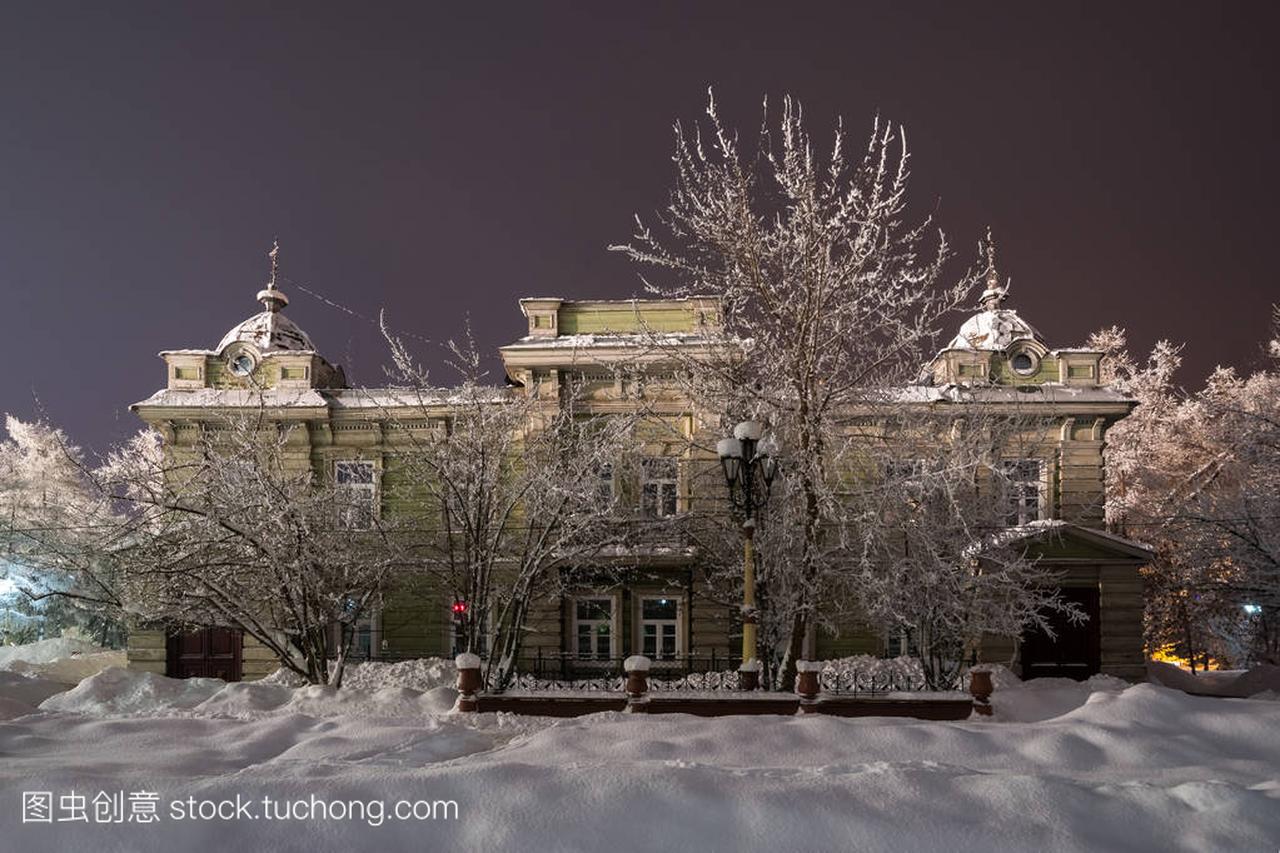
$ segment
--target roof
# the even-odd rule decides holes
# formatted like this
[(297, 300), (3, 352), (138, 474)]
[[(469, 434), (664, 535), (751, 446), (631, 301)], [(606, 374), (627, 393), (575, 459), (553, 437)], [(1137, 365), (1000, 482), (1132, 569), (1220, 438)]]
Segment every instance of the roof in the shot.
[(475, 389), (471, 392), (461, 388), (442, 388), (421, 390), (405, 388), (361, 389), (319, 389), (299, 388), (239, 389), (202, 388), (186, 389), (160, 389), (146, 399), (130, 405), (131, 409), (146, 408), (325, 408), (339, 410), (395, 408), (419, 406), (459, 404), (466, 401), (499, 402), (510, 396), (510, 389), (494, 386)]
[(534, 349), (649, 348), (666, 344), (685, 345), (697, 345), (713, 343), (712, 339), (698, 333), (671, 332), (667, 333), (574, 334), (553, 337), (525, 336), (513, 343), (500, 347), (500, 351)]
[(1007, 528), (992, 536), (989, 545), (1000, 546), (1054, 537), (1067, 537), (1077, 539), (1121, 557), (1145, 562), (1154, 559), (1154, 549), (1145, 544), (1108, 531), (1086, 527), (1070, 522), (1055, 519), (1034, 521), (1024, 525)]
[(982, 311), (969, 318), (961, 327), (958, 333), (947, 346), (948, 349), (964, 349), (990, 351), (1002, 351), (1018, 340), (1041, 340), (1039, 333), (1012, 309), (996, 308)]
[(241, 322), (228, 331), (217, 346), (217, 352), (222, 352), (230, 345), (237, 342), (251, 343), (263, 354), (275, 351), (315, 351), (315, 347), (308, 335), (292, 321), (276, 310), (265, 310)]
[(884, 390), (882, 402), (925, 403), (1043, 403), (1119, 403), (1132, 404), (1136, 400), (1108, 386), (1072, 385), (1054, 382), (1018, 386), (996, 385), (913, 385)]

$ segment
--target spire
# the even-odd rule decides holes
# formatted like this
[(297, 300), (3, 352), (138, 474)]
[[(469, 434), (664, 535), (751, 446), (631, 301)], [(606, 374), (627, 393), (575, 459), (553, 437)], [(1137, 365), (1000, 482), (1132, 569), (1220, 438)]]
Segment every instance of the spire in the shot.
[(980, 307), (989, 311), (997, 310), (1007, 297), (1009, 286), (1008, 282), (1002, 287), (996, 263), (996, 254), (994, 240), (989, 226), (985, 238), (979, 242), (979, 253), (986, 255), (985, 288), (979, 299)]
[(268, 255), (270, 259), (270, 275), (266, 287), (257, 294), (257, 300), (262, 302), (266, 311), (274, 313), (279, 311), (288, 303), (288, 299), (283, 292), (277, 288), (277, 279), (279, 271), (278, 257), (280, 252), (278, 238), (273, 240), (273, 246)]

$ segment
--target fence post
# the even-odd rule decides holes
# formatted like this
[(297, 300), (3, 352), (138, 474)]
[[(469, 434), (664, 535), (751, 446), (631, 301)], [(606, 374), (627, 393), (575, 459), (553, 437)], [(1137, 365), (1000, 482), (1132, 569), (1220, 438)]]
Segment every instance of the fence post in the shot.
[(821, 662), (802, 660), (798, 660), (797, 668), (796, 693), (800, 696), (799, 709), (800, 713), (811, 713), (816, 711), (820, 691), (819, 676), (822, 666)]
[(738, 667), (739, 677), (739, 686), (741, 690), (750, 691), (758, 689), (760, 676), (761, 664), (759, 660), (754, 658), (744, 662)]
[(651, 665), (650, 658), (640, 655), (632, 655), (624, 660), (624, 669), (626, 673), (625, 691), (627, 698), (628, 706), (627, 710), (631, 712), (646, 712), (648, 708), (648, 675)]
[(457, 684), (459, 695), (456, 710), (464, 712), (474, 712), (478, 710), (478, 701), (477, 694), (482, 687), (482, 683), (480, 671), (481, 661), (477, 655), (470, 653), (458, 654), (455, 660), (455, 664), (458, 673)]
[(970, 686), (969, 691), (973, 697), (974, 712), (982, 716), (990, 716), (994, 713), (990, 701), (994, 688), (990, 670), (970, 670)]

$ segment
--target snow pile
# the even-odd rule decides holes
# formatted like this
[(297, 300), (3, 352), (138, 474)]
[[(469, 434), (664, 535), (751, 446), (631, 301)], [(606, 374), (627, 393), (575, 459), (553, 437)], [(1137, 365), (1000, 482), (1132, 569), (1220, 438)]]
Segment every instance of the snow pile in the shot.
[(31, 664), (42, 664), (77, 655), (95, 653), (105, 651), (91, 642), (73, 638), (61, 637), (42, 640), (23, 645), (0, 646), (0, 669), (10, 669), (15, 662), (25, 662)]
[(67, 689), (65, 684), (18, 673), (0, 670), (0, 720), (7, 720), (35, 712), (40, 703), (52, 696)]
[(457, 680), (457, 670), (452, 660), (432, 657), (407, 660), (392, 663), (377, 661), (362, 662), (348, 667), (343, 677), (343, 689), (350, 688), (369, 690), (392, 687), (401, 687), (426, 692), (438, 687), (455, 687)]
[[(393, 662), (370, 661), (347, 665), (344, 671), (342, 682), (343, 689), (350, 688), (363, 691), (370, 691), (391, 687), (402, 687), (424, 692), (440, 687), (455, 687), (457, 679), (457, 671), (453, 661), (436, 657), (430, 657)], [(305, 685), (305, 679), (288, 669), (280, 668), (256, 683), (296, 688)]]
[(112, 667), (87, 678), (70, 690), (47, 699), (40, 706), (43, 711), (67, 711), (98, 715), (130, 714), (194, 708), (226, 685), (222, 680), (206, 678), (173, 679), (143, 671)]
[[(1033, 723), (979, 720), (951, 723), (888, 718), (847, 719), (814, 715), (752, 717), (748, 730), (733, 720), (672, 715), (603, 713), (564, 721), (490, 714), (390, 718), (367, 717), (356, 696), (347, 715), (317, 719), (298, 710), (310, 703), (333, 704), (329, 689), (255, 684), (223, 685), (217, 695), (275, 702), (297, 711), (247, 718), (197, 714), (106, 719), (52, 712), (34, 713), (0, 726), (0, 799), (17, 803), (23, 790), (95, 792), (99, 788), (158, 791), (162, 821), (150, 826), (6, 821), (6, 850), (126, 849), (139, 851), (313, 849), (652, 850), (656, 849), (928, 851), (1273, 850), (1280, 835), (1280, 703), (1192, 696), (1146, 683), (1117, 690), (1109, 679), (1091, 682), (1038, 681), (997, 688), (995, 706), (1031, 695), (1080, 703), (1064, 714)], [(239, 795), (256, 802), (263, 798), (383, 801), (389, 810), (383, 825), (333, 819), (173, 821), (168, 805), (188, 797), (218, 801)], [(392, 820), (389, 806), (402, 798), (456, 801), (458, 820)], [(383, 688), (382, 707), (421, 700)]]
[(1192, 694), (1242, 698), (1247, 698), (1263, 694), (1280, 693), (1280, 666), (1262, 664), (1247, 671), (1225, 671), (1191, 672), (1173, 664), (1157, 661), (1148, 661), (1147, 667), (1149, 680), (1160, 685)]
[(79, 713), (96, 716), (189, 714), (249, 718), (273, 715), (301, 714), (316, 717), (420, 717), (450, 712), (458, 695), (452, 687), (437, 686), (425, 691), (393, 686), (368, 689), (350, 686), (341, 689), (314, 685), (294, 687), (264, 681), (230, 683), (208, 678), (172, 679), (143, 671), (111, 668), (85, 679), (77, 687), (49, 698), (40, 705), (41, 710)]
[(1023, 682), (1006, 667), (998, 665), (985, 665), (991, 673), (995, 689), (991, 698), (994, 717), (998, 721), (1027, 723), (1048, 720), (1061, 716), (1087, 704), (1095, 693), (1123, 691), (1132, 686), (1127, 682), (1113, 676), (1097, 674), (1082, 682), (1064, 678), (1038, 678)]
[(0, 646), (0, 669), (23, 673), (68, 685), (72, 685), (108, 667), (122, 667), (127, 664), (125, 651), (105, 649), (84, 640), (63, 637), (43, 640), (29, 644), (16, 646)]

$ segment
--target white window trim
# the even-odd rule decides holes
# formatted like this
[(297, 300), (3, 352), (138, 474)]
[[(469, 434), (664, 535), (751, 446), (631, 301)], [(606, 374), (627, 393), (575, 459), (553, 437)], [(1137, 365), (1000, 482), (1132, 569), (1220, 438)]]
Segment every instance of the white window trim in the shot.
[[(681, 480), (681, 467), (679, 457), (671, 456), (651, 456), (642, 458), (640, 466), (640, 484), (639, 497), (641, 514), (646, 517), (653, 518), (669, 518), (680, 514), (682, 501), (680, 484)], [(646, 463), (652, 461), (669, 461), (675, 469), (672, 477), (655, 478), (651, 479), (648, 475)], [(663, 487), (669, 485), (674, 493), (674, 501), (673, 510), (669, 515), (661, 512), (663, 503), (662, 496)], [(645, 486), (653, 483), (658, 486), (653, 514), (649, 513), (645, 505)]]
[[(1027, 518), (1020, 493), (1017, 497), (1017, 518), (1014, 524), (1020, 526), (1035, 520), (1045, 520), (1052, 518), (1051, 508), (1049, 498), (1049, 486), (1050, 468), (1048, 460), (1038, 457), (1023, 457), (1003, 460), (1003, 464), (1008, 467), (1022, 463), (1034, 463), (1038, 465), (1036, 519)], [(1012, 516), (1012, 502), (1015, 498), (1014, 494), (1008, 494), (1005, 509), (1006, 517)], [(1016, 486), (1017, 482), (1010, 479), (1008, 484), (1012, 487)]]
[[(381, 466), (377, 460), (371, 459), (349, 458), (333, 459), (331, 472), (335, 489), (340, 492), (368, 492), (371, 512), (371, 518), (375, 522), (381, 518), (380, 482), (381, 478)], [(357, 483), (339, 483), (338, 478), (338, 472), (339, 466), (349, 464), (369, 465), (372, 472), (371, 480), (369, 484)], [(366, 527), (359, 527), (348, 525), (349, 529), (358, 530), (370, 529), (373, 525)]]
[[(588, 666), (595, 665), (603, 667), (609, 665), (612, 660), (620, 655), (619, 636), (619, 610), (620, 596), (616, 593), (604, 592), (600, 593), (582, 592), (569, 597), (570, 613), (570, 630), (567, 644), (569, 653), (575, 665)], [(583, 658), (578, 655), (578, 624), (577, 605), (580, 600), (604, 600), (609, 600), (610, 647), (608, 659), (602, 660)], [(592, 622), (599, 620), (585, 620)]]
[[(355, 623), (357, 629), (362, 622), (367, 621), (369, 625), (370, 643), (370, 660), (379, 660), (385, 650), (383, 646), (382, 615), (382, 608), (370, 607), (365, 612)], [(342, 641), (339, 632), (343, 626), (342, 621), (334, 621), (333, 626), (333, 638), (335, 647)]]
[(677, 608), (675, 623), (675, 647), (672, 660), (660, 660), (656, 654), (652, 657), (652, 663), (655, 667), (668, 666), (678, 666), (682, 664), (680, 658), (686, 654), (685, 639), (687, 620), (687, 601), (684, 593), (666, 593), (656, 592), (636, 594), (634, 599), (633, 654), (644, 655), (643, 630), (645, 624), (664, 624), (673, 620), (644, 620), (643, 615), (643, 603), (647, 600), (675, 600)]
[[(597, 466), (595, 472), (596, 499), (607, 501), (608, 506), (612, 507), (618, 498), (617, 479), (617, 466), (612, 463), (604, 463)], [(609, 474), (607, 481), (603, 475), (603, 471), (607, 466)], [(604, 490), (607, 482), (607, 496)]]

